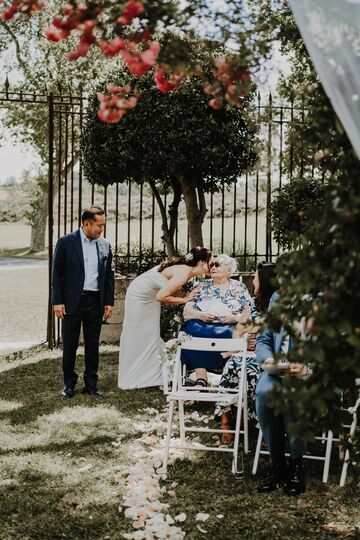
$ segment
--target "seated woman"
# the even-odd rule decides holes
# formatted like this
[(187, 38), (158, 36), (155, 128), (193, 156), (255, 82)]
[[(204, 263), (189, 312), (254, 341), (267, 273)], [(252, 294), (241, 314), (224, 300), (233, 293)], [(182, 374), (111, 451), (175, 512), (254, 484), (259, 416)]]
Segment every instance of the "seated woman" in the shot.
[[(256, 316), (256, 311), (254, 303), (245, 285), (230, 277), (237, 269), (236, 260), (222, 253), (215, 258), (211, 265), (210, 271), (211, 279), (205, 280), (199, 284), (196, 298), (185, 305), (184, 312), (185, 326), (183, 331), (195, 337), (210, 337), (226, 338), (239, 337), (246, 329), (246, 324), (249, 319), (254, 320)], [(207, 370), (221, 370), (226, 360), (220, 353), (214, 352), (182, 351), (182, 359), (190, 368), (195, 369), (197, 380), (196, 385), (207, 386)], [(241, 330), (241, 325), (245, 326)]]
[[(253, 281), (256, 311), (261, 314), (267, 310), (270, 299), (276, 289), (276, 280), (275, 263), (267, 262), (260, 262), (257, 266)], [(248, 400), (250, 416), (255, 416), (254, 398), (256, 385), (260, 374), (260, 369), (254, 353), (250, 353), (247, 358), (247, 365), (246, 365), (248, 389)], [(226, 363), (223, 372), (220, 382), (220, 386), (227, 388), (237, 388), (239, 381), (241, 366), (241, 356), (233, 353)], [(221, 419), (222, 430), (233, 429), (235, 421), (232, 410), (228, 407), (223, 407), (219, 404), (215, 405), (215, 420)], [(251, 337), (248, 346), (248, 351), (254, 351), (255, 345), (255, 336), (258, 328), (255, 326), (252, 328), (246, 328)], [(222, 443), (228, 443), (232, 442), (234, 435), (230, 433), (223, 433), (222, 438)], [(224, 357), (230, 356), (224, 353)]]

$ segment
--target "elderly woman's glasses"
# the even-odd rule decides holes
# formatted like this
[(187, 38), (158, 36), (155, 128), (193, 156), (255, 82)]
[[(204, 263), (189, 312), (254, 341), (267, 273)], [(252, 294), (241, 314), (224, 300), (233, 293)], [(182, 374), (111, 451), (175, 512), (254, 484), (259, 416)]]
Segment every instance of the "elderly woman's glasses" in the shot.
[(211, 268), (215, 267), (218, 268), (222, 266), (223, 266), (220, 262), (216, 261), (215, 262), (211, 262), (209, 266)]

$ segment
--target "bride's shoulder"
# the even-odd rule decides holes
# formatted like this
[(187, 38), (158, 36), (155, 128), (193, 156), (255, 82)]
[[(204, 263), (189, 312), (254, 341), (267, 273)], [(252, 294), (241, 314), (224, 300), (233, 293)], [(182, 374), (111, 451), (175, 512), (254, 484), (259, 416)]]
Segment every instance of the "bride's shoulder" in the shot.
[(189, 276), (191, 271), (191, 267), (188, 267), (190, 266), (183, 264), (179, 264), (181, 265), (176, 265), (170, 266), (164, 269), (164, 270), (160, 273), (166, 277), (170, 278), (176, 276)]

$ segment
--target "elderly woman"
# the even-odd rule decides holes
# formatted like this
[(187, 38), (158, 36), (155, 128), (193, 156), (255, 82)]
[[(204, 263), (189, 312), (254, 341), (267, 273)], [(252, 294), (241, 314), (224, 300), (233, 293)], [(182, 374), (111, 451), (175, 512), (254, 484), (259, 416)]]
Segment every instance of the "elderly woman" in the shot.
[[(275, 263), (262, 261), (258, 264), (253, 281), (256, 309), (261, 315), (265, 313), (268, 307), (270, 299), (276, 288), (276, 267)], [(254, 349), (254, 339), (250, 339), (248, 347), (249, 354), (246, 367), (247, 372), (248, 392), (248, 399), (250, 416), (256, 417), (254, 403), (255, 390), (260, 373), (260, 368), (255, 356), (255, 352), (251, 353)], [(241, 355), (233, 354), (225, 364), (220, 382), (220, 386), (228, 388), (233, 388), (238, 387), (241, 367)], [(215, 419), (221, 419), (221, 424), (223, 429), (232, 429), (235, 421), (232, 411), (229, 407), (223, 407), (219, 404), (216, 404), (215, 411)], [(223, 443), (233, 442), (233, 434), (229, 433), (223, 433), (222, 438)], [(247, 328), (250, 335), (256, 336), (257, 327)], [(223, 356), (229, 356), (224, 354)]]
[[(195, 337), (207, 337), (232, 338), (236, 334), (240, 336), (239, 327), (246, 324), (249, 319), (255, 320), (256, 310), (252, 299), (245, 285), (237, 280), (231, 278), (237, 268), (236, 260), (225, 254), (221, 254), (214, 259), (210, 266), (211, 279), (206, 279), (199, 284), (196, 298), (186, 304), (184, 310), (185, 332)], [(182, 360), (191, 368), (195, 369), (197, 379), (196, 384), (207, 387), (207, 370), (221, 370), (226, 361), (220, 353), (214, 352), (182, 351)]]

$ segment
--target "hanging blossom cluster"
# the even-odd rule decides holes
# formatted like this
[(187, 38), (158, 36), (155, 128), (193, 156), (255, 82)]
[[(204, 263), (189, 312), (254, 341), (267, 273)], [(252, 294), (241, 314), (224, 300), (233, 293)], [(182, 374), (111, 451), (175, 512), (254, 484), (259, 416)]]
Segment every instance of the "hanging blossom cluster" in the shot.
[(0, 15), (0, 19), (7, 21), (11, 20), (14, 16), (18, 14), (23, 15), (32, 15), (40, 11), (44, 8), (45, 4), (40, 0), (14, 0), (10, 2), (4, 0), (0, 0), (0, 7), (2, 3), (4, 7)]
[(108, 94), (98, 93), (97, 95), (100, 105), (98, 112), (98, 116), (101, 121), (108, 123), (116, 123), (124, 116), (129, 109), (132, 109), (137, 106), (140, 95), (136, 90), (131, 96), (131, 85), (126, 85), (123, 87), (112, 85), (108, 85), (107, 90)]
[(248, 70), (244, 69), (234, 69), (228, 59), (222, 58), (215, 61), (217, 69), (213, 72), (214, 80), (212, 83), (206, 83), (204, 87), (204, 92), (212, 97), (209, 103), (210, 106), (215, 109), (219, 109), (223, 107), (226, 101), (236, 107), (241, 107), (250, 82), (250, 74)]
[[(136, 20), (139, 24), (146, 15), (142, 0), (128, 0), (124, 5), (122, 11), (112, 18), (108, 19), (107, 25), (113, 26), (116, 37), (110, 41), (100, 39), (95, 33), (96, 28), (101, 29), (105, 23), (99, 18), (106, 13), (98, 2), (71, 4), (65, 4), (61, 9), (61, 17), (54, 18), (51, 25), (45, 31), (45, 35), (49, 41), (56, 43), (67, 38), (75, 31), (80, 33), (77, 48), (68, 54), (68, 60), (73, 61), (86, 56), (92, 46), (98, 46), (107, 57), (120, 56), (132, 75), (139, 78), (153, 69), (156, 88), (163, 93), (169, 93), (178, 89), (183, 80), (191, 76), (196, 76), (204, 79), (204, 92), (210, 96), (209, 106), (215, 109), (220, 109), (226, 104), (241, 108), (245, 96), (249, 93), (250, 77), (248, 70), (233, 65), (229, 59), (223, 58), (216, 61), (211, 84), (207, 81), (204, 72), (191, 70), (172, 73), (168, 65), (157, 62), (160, 51), (160, 44), (152, 38), (151, 33), (147, 27), (131, 32), (124, 37), (118, 35)], [(119, 121), (129, 109), (136, 107), (141, 94), (136, 88), (131, 91), (128, 86), (116, 87), (109, 85), (107, 89), (108, 94), (99, 94), (100, 109), (97, 114), (102, 121), (112, 123)], [(39, 0), (0, 0), (5, 7), (1, 14), (3, 19), (9, 20), (19, 13), (30, 15), (42, 9), (45, 5)]]

